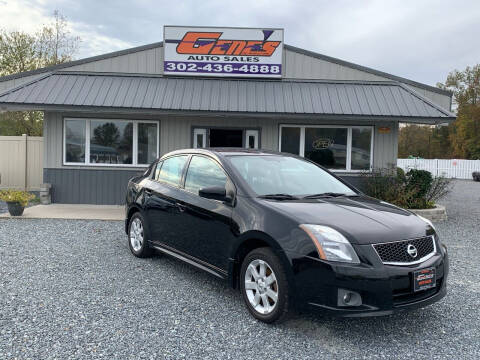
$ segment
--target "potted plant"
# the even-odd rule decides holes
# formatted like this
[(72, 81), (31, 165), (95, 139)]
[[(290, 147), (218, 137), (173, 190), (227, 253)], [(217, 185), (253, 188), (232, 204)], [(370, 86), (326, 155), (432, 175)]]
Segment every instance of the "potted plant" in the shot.
[(10, 190), (0, 191), (0, 200), (5, 201), (7, 204), (10, 215), (15, 216), (21, 216), (23, 213), (25, 208), (30, 200), (32, 200), (36, 197), (34, 195), (26, 191)]

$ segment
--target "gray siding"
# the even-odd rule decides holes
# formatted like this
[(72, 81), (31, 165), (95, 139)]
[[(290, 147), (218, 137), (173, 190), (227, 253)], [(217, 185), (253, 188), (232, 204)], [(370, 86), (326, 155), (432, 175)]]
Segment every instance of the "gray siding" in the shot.
[[(339, 64), (297, 52), (285, 49), (284, 54), (284, 59), (285, 69), (284, 74), (285, 78), (304, 79), (343, 80), (389, 81), (391, 78), (381, 76), (364, 71)], [(441, 94), (418, 87), (406, 84), (411, 88), (445, 109), (450, 111), (451, 104), (450, 103), (450, 96)]]
[(163, 48), (161, 47), (145, 50), (130, 54), (123, 55), (71, 67), (64, 70), (73, 71), (111, 72), (131, 73), (154, 74), (163, 74)]
[[(300, 124), (331, 125), (370, 125), (375, 126), (374, 135), (374, 153), (373, 166), (376, 168), (386, 168), (396, 165), (398, 146), (398, 123), (385, 121), (385, 122), (366, 121), (362, 122), (337, 121), (317, 119), (283, 119), (255, 118), (251, 119), (239, 118), (195, 118), (170, 117), (161, 119), (161, 139), (160, 148), (162, 154), (178, 149), (191, 147), (191, 128), (195, 127), (210, 126), (241, 127), (261, 128), (261, 146), (263, 149), (279, 151), (279, 129), (281, 124)], [(391, 131), (385, 134), (379, 133), (378, 127), (390, 127)]]
[(38, 75), (33, 75), (15, 79), (13, 79), (6, 81), (0, 81), (0, 93), (1, 93), (10, 89), (26, 83), (41, 77), (45, 76), (45, 74), (36, 74)]
[[(287, 49), (284, 49), (284, 74), (285, 78), (300, 79), (348, 80), (383, 81), (387, 81), (392, 79), (386, 77), (380, 76), (329, 61), (320, 59)], [(163, 74), (163, 50), (161, 46), (157, 48), (141, 51), (134, 53), (75, 66), (65, 69), (69, 71), (121, 72), (130, 73)], [(410, 87), (435, 103), (441, 106), (446, 110), (450, 110), (450, 97), (428, 90), (410, 85)]]
[[(63, 166), (63, 117), (93, 117), (92, 114), (75, 114), (46, 112), (45, 117), (44, 182), (52, 184), (52, 194), (54, 202), (65, 203), (108, 204), (124, 204), (125, 188), (130, 178), (141, 173), (144, 168), (107, 168), (72, 166)], [(173, 150), (192, 147), (191, 136), (192, 128), (197, 126), (204, 127), (213, 126), (259, 128), (261, 145), (263, 149), (279, 150), (279, 132), (280, 124), (306, 124), (371, 125), (375, 127), (374, 138), (374, 167), (379, 168), (390, 167), (396, 163), (397, 153), (398, 123), (389, 121), (369, 121), (359, 122), (319, 119), (295, 118), (288, 119), (270, 118), (248, 118), (234, 117), (166, 116), (158, 117), (150, 115), (144, 115), (136, 119), (160, 120), (160, 149), (161, 155)], [(356, 186), (361, 188), (358, 176), (341, 173), (341, 177)], [(384, 134), (379, 133), (378, 127), (391, 127), (391, 132)], [(102, 115), (98, 117), (120, 118), (118, 115)], [(122, 116), (121, 118), (133, 118), (130, 116)]]
[[(230, 116), (226, 117), (204, 117), (192, 114), (192, 116), (154, 116), (150, 115), (132, 116), (106, 115), (102, 114), (97, 117), (132, 119), (156, 120), (160, 121), (160, 151), (161, 155), (174, 150), (192, 147), (192, 127), (213, 126), (256, 128), (261, 129), (261, 146), (265, 149), (279, 151), (279, 130), (280, 124), (355, 125), (370, 125), (375, 126), (374, 141), (374, 167), (379, 168), (389, 167), (396, 163), (398, 143), (398, 123), (390, 121), (347, 121), (322, 119), (322, 117), (314, 118), (305, 118), (293, 117), (289, 118), (243, 117)], [(63, 166), (63, 117), (92, 117), (96, 115), (88, 114), (83, 115), (63, 113), (46, 112), (44, 126), (45, 147), (44, 152), (44, 168), (76, 168)], [(378, 127), (390, 127), (391, 131), (385, 134), (379, 133)]]
[[(312, 56), (296, 51), (285, 48), (284, 53), (284, 74), (285, 78), (300, 79), (348, 80), (384, 81), (392, 79), (385, 76), (381, 76), (365, 71)], [(92, 61), (81, 64), (63, 68), (62, 71), (120, 72), (125, 73), (158, 74), (163, 74), (163, 49), (161, 45), (159, 46), (121, 55), (111, 57)], [(450, 110), (450, 96), (442, 94), (419, 87), (408, 84), (407, 85), (446, 110)], [(0, 82), (0, 92), (18, 85), (23, 82), (31, 80), (40, 74), (14, 80)]]
[(130, 178), (140, 175), (144, 172), (139, 170), (119, 171), (114, 171), (99, 169), (44, 169), (44, 182), (52, 184), (52, 202), (60, 203), (85, 204), (120, 205), (125, 204), (126, 187)]
[[(52, 184), (52, 202), (56, 203), (73, 204), (119, 205), (125, 204), (126, 188), (129, 180), (133, 177), (141, 175), (143, 171), (125, 171), (115, 170), (113, 171), (85, 169), (44, 169), (44, 182)], [(354, 176), (340, 176), (352, 185), (360, 189), (362, 188), (361, 178)]]

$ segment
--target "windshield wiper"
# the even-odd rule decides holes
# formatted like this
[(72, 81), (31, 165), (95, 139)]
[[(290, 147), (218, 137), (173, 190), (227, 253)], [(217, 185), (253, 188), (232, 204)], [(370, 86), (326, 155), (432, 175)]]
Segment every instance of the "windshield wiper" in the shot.
[(266, 199), (285, 200), (298, 200), (299, 198), (299, 197), (284, 193), (280, 193), (276, 194), (269, 194), (257, 196), (260, 198)]
[(326, 192), (322, 193), (308, 195), (303, 197), (303, 199), (313, 199), (329, 197), (351, 196), (355, 196), (357, 194), (350, 194), (331, 192)]

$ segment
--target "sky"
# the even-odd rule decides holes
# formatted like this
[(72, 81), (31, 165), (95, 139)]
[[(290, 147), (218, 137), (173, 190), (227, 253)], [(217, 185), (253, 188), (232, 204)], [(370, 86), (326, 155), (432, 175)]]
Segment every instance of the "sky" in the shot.
[(77, 59), (160, 41), (162, 40), (164, 25), (234, 26), (243, 27), (276, 27), (285, 29), (285, 43), (431, 85), (445, 81), (449, 72), (455, 69), (462, 70), (469, 66), (480, 63), (480, 1), (476, 0), (435, 0), (339, 0), (331, 1), (244, 0), (240, 1), (194, 0), (183, 1), (143, 0), (130, 1), (114, 0), (0, 0), (0, 27), (8, 31), (17, 30), (33, 33), (43, 25), (50, 22), (54, 10), (59, 10), (71, 24), (71, 33), (82, 39)]

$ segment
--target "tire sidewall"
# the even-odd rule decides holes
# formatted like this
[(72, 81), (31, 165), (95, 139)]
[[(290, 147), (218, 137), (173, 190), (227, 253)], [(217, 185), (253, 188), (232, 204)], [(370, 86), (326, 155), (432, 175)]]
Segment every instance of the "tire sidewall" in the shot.
[[(276, 254), (269, 248), (260, 248), (252, 251), (244, 258), (241, 268), (239, 281), (241, 293), (249, 312), (257, 319), (264, 322), (271, 323), (283, 319), (289, 310), (289, 286), (284, 266)], [(265, 315), (258, 312), (253, 308), (249, 301), (245, 288), (245, 275), (247, 267), (255, 259), (266, 261), (272, 269), (277, 279), (278, 291), (278, 300), (274, 310), (270, 313)]]
[[(141, 213), (137, 212), (132, 215), (132, 216), (129, 223), (128, 230), (128, 245), (132, 254), (136, 256), (137, 257), (146, 257), (150, 255), (150, 249), (148, 243), (148, 231), (145, 220)], [(130, 236), (131, 227), (133, 222), (137, 218), (141, 221), (143, 229), (143, 236), (144, 240), (141, 248), (139, 251), (135, 251), (132, 246)]]

